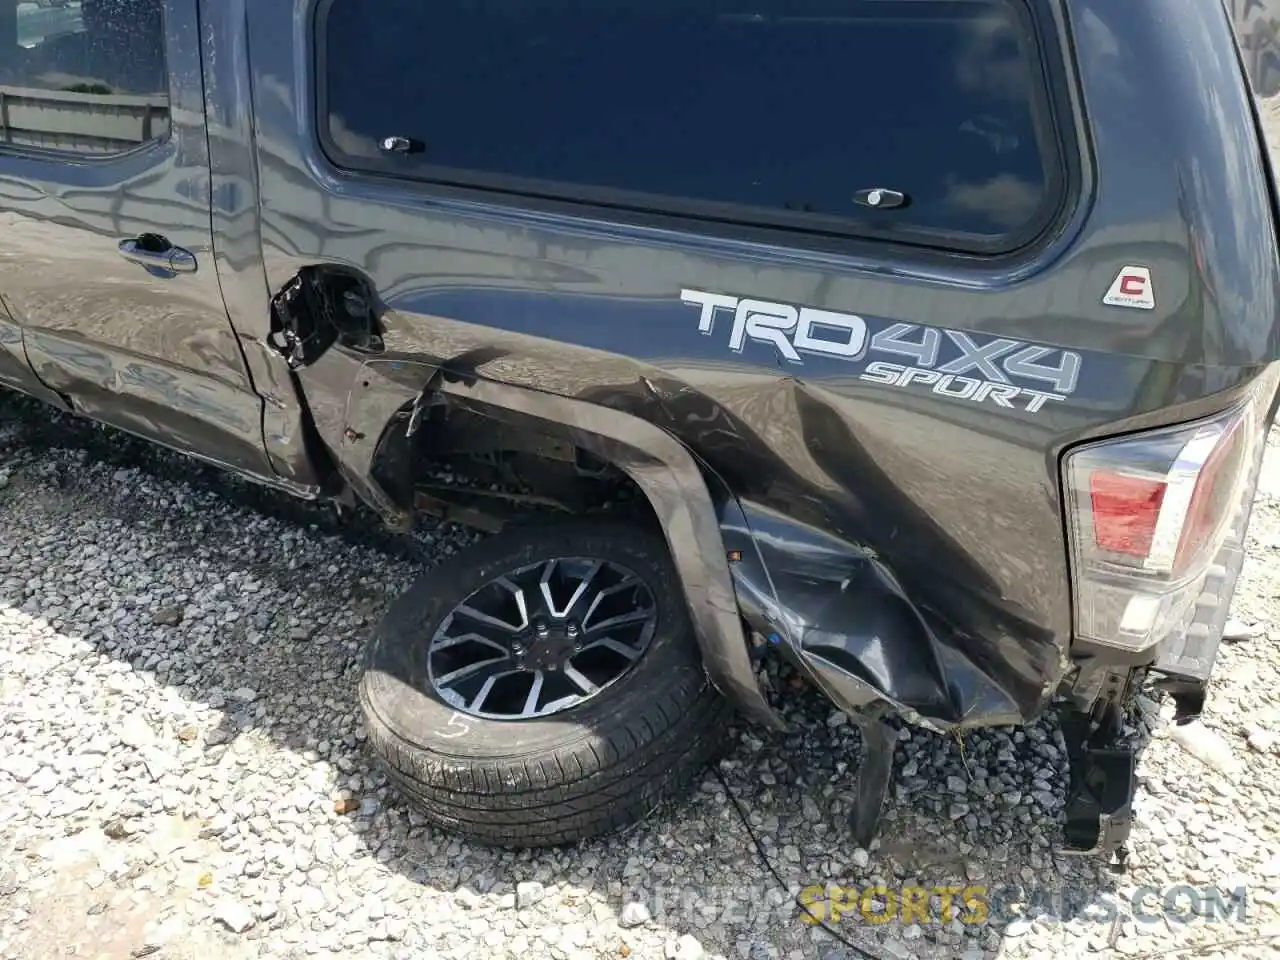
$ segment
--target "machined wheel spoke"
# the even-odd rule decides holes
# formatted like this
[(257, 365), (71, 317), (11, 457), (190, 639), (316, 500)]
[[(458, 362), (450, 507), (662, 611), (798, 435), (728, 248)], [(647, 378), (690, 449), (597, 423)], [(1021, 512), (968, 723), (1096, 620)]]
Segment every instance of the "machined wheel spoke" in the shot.
[(544, 716), (552, 714), (564, 709), (567, 709), (581, 703), (583, 699), (580, 695), (571, 694), (552, 701), (544, 706), (540, 714)]
[(544, 674), (542, 670), (538, 670), (534, 675), (531, 687), (524, 704), (522, 715), (526, 717), (536, 715), (538, 711), (538, 701), (541, 695), (544, 684)]
[(641, 655), (642, 651), (627, 645), (611, 637), (605, 637), (585, 644), (575, 656), (596, 648), (603, 648), (608, 649), (630, 660), (635, 660)]
[[(524, 625), (513, 625), (498, 618), (482, 612), (464, 603), (459, 605), (455, 610), (455, 615), (460, 615), (502, 630), (509, 633), (518, 633)], [(518, 603), (522, 603), (522, 594), (518, 594)]]
[(474, 632), (469, 632), (455, 636), (442, 636), (433, 646), (433, 651), (446, 650), (468, 642), (480, 643), (493, 649), (505, 656), (508, 652), (508, 647), (497, 641)]
[(567, 617), (588, 589), (603, 565), (601, 561), (593, 561), (587, 574), (583, 576), (568, 601), (563, 608), (557, 608), (551, 592), (550, 581), (558, 561), (549, 561), (540, 582), (540, 590), (548, 611), (553, 617), (560, 618)]
[(468, 706), (471, 711), (476, 712), (481, 710), (485, 700), (493, 688), (497, 680), (507, 675), (512, 671), (500, 671), (492, 674), (487, 677), (479, 690), (470, 702)]
[[(462, 681), (481, 674), (486, 670), (507, 661), (508, 657), (505, 653), (503, 656), (477, 661), (435, 678), (436, 687), (449, 688)], [(493, 671), (486, 681), (486, 685), (495, 677), (497, 672)]]
[(603, 564), (597, 561), (590, 568), (588, 573), (584, 576), (572, 595), (565, 609), (566, 615), (571, 615), (594, 581), (602, 568)]
[(655, 612), (651, 609), (643, 609), (617, 615), (585, 627), (585, 631), (590, 634), (603, 630), (633, 623), (643, 622), (653, 617)]
[(569, 663), (566, 663), (563, 669), (564, 676), (580, 689), (584, 695), (590, 696), (598, 692), (601, 687), (598, 686)]
[(546, 563), (538, 583), (539, 592), (545, 612), (553, 616), (557, 615), (554, 599), (551, 594), (550, 585), (550, 579), (554, 574), (557, 562), (555, 559)]
[(638, 585), (639, 581), (633, 577), (627, 577), (619, 583), (599, 591), (593, 599), (589, 607), (581, 619), (585, 629), (595, 629), (585, 627), (598, 607), (606, 598), (626, 589), (632, 588)]
[(495, 582), (512, 593), (521, 617), (521, 622), (517, 625), (517, 629), (525, 629), (529, 623), (529, 617), (524, 590), (518, 586), (507, 577), (502, 577)]

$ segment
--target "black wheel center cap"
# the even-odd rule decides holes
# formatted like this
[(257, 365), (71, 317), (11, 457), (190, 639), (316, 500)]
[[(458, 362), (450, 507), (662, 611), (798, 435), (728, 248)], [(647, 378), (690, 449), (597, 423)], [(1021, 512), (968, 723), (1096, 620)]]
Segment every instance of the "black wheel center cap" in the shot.
[(563, 627), (549, 629), (543, 636), (535, 635), (530, 637), (527, 644), (526, 666), (539, 669), (553, 669), (559, 667), (574, 653), (577, 646), (577, 639)]

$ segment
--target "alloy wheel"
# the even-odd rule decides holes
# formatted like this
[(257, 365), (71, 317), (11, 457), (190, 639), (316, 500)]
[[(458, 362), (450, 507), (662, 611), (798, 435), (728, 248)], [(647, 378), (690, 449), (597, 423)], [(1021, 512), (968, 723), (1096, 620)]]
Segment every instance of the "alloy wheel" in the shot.
[(642, 658), (657, 628), (657, 609), (652, 591), (634, 572), (618, 564), (592, 558), (570, 557), (550, 559), (518, 568), (487, 583), (455, 607), (439, 626), (428, 646), (428, 679), (435, 693), (462, 713), (489, 719), (518, 720), (546, 717), (576, 707), (594, 698), (625, 675)]

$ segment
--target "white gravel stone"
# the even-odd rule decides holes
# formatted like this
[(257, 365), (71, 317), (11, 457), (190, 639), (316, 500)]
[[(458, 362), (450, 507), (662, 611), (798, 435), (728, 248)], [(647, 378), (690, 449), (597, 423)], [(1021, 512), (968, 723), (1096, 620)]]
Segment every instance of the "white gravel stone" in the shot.
[(253, 911), (243, 904), (235, 901), (226, 900), (219, 903), (214, 909), (214, 919), (235, 933), (243, 933), (251, 928), (255, 923)]
[(1277, 740), (1277, 736), (1273, 731), (1259, 729), (1254, 731), (1248, 736), (1247, 743), (1250, 748), (1259, 753), (1270, 753), (1274, 748)]
[(650, 911), (645, 904), (635, 901), (629, 901), (623, 906), (618, 919), (619, 926), (627, 929), (643, 925), (651, 919)]
[(1240, 762), (1225, 739), (1198, 720), (1175, 725), (1170, 734), (1172, 739), (1181, 746), (1192, 756), (1218, 773), (1230, 776), (1234, 775), (1239, 771)]
[(128, 747), (139, 748), (151, 745), (155, 740), (155, 733), (151, 728), (140, 716), (130, 714), (123, 719), (120, 728), (119, 736), (122, 743)]
[(544, 885), (535, 881), (517, 883), (516, 892), (517, 908), (526, 909), (532, 907), (542, 899), (545, 893)]
[(457, 889), (454, 894), (454, 901), (460, 906), (468, 910), (476, 909), (483, 905), (484, 899), (482, 896), (469, 886), (464, 886)]
[(1021, 937), (1028, 933), (1032, 928), (1032, 921), (1024, 918), (1020, 918), (1014, 920), (1007, 924), (1004, 931), (1004, 935), (1009, 938), (1016, 938)]
[(26, 783), (39, 771), (40, 766), (37, 760), (29, 756), (15, 755), (0, 761), (0, 768), (18, 783)]
[(134, 951), (134, 956), (143, 956), (160, 951), (173, 941), (180, 941), (184, 933), (184, 922), (181, 916), (173, 916), (160, 923), (150, 925), (151, 929), (145, 933), (142, 945), (138, 950)]
[(1229, 642), (1252, 640), (1262, 635), (1264, 629), (1258, 624), (1247, 624), (1240, 620), (1231, 617), (1224, 627), (1223, 639)]
[(703, 960), (706, 955), (705, 949), (697, 938), (689, 934), (685, 934), (669, 942), (666, 949), (666, 960)]

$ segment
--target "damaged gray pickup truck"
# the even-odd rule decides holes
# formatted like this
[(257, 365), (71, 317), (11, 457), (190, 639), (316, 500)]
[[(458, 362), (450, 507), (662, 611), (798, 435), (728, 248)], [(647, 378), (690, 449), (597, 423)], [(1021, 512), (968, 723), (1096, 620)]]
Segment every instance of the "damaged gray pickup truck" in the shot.
[(361, 690), (372, 745), (397, 783), (437, 824), (495, 844), (566, 843), (628, 823), (679, 792), (724, 745), (733, 711), (769, 729), (783, 724), (758, 679), (762, 658), (781, 655), (861, 726), (864, 744), (851, 828), (863, 843), (875, 833), (892, 767), (895, 718), (946, 734), (1060, 712), (1073, 766), (1064, 847), (1122, 859), (1135, 783), (1133, 753), (1116, 740), (1127, 698), (1141, 683), (1163, 685), (1187, 715), (1199, 710), (1234, 586), (1280, 364), (1276, 193), (1229, 9), (1214, 0), (664, 0), (595, 5), (546, 0), (88, 0), (59, 7), (0, 0), (0, 383), (303, 497), (367, 507), (400, 532), (429, 515), (468, 523), (493, 534), (427, 573), (393, 606), (371, 642)]

